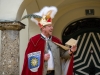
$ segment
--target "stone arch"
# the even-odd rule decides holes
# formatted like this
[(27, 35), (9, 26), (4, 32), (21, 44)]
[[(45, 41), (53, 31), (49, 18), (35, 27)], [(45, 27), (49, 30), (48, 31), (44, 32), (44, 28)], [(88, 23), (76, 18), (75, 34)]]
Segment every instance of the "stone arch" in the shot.
[[(86, 18), (75, 21), (69, 25), (68, 25), (67, 29), (66, 27), (65, 29), (62, 36), (63, 44), (65, 44), (65, 42), (71, 38), (77, 39), (78, 41), (77, 45), (78, 47), (77, 51), (74, 54), (74, 74), (82, 75), (85, 74), (85, 75), (90, 74), (88, 75), (94, 74), (92, 75), (100, 74), (99, 72), (100, 68), (99, 68), (100, 66), (98, 58), (99, 59), (100, 57), (99, 52), (100, 48), (99, 50), (100, 41), (99, 43), (100, 39), (99, 40), (100, 33), (100, 29), (99, 31), (100, 25), (100, 18), (90, 17), (92, 18)], [(93, 64), (95, 63), (96, 65)], [(88, 64), (89, 66), (86, 65)], [(84, 63), (84, 67), (83, 65)], [(79, 66), (80, 65), (82, 66)]]
[(16, 20), (20, 21), (23, 13), (26, 8), (28, 5), (29, 4), (33, 1), (31, 0), (24, 0), (20, 6), (19, 8), (16, 16)]
[[(53, 35), (57, 36), (58, 38), (63, 39), (61, 38), (62, 34), (62, 33), (65, 27), (72, 22), (74, 22), (76, 20), (83, 19), (81, 18), (94, 17), (99, 17), (100, 15), (99, 16), (100, 11), (99, 7), (100, 8), (99, 2), (94, 1), (87, 1), (85, 2), (81, 3), (83, 2), (78, 2), (74, 4), (70, 5), (67, 5), (60, 9), (59, 10), (58, 14), (55, 16), (57, 16), (55, 20), (55, 23)], [(88, 9), (86, 8), (91, 8), (95, 9), (95, 15), (87, 16), (85, 14), (85, 9)], [(93, 3), (95, 2), (96, 4)], [(79, 4), (81, 5), (78, 5)]]
[(59, 11), (58, 12), (56, 20), (60, 17), (67, 12), (72, 11), (70, 10), (74, 10), (78, 8), (84, 8), (82, 7), (89, 8), (93, 7), (100, 8), (100, 1), (86, 1), (82, 2), (84, 1), (78, 1), (80, 2), (76, 2), (71, 4), (69, 3), (68, 5), (64, 4), (62, 6), (58, 6)]

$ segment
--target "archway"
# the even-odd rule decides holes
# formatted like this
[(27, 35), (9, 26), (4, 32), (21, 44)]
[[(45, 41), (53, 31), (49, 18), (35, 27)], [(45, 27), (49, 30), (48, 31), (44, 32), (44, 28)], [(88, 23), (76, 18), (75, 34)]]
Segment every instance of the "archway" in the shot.
[(62, 38), (63, 44), (68, 40), (71, 38), (78, 39), (78, 46), (77, 44), (78, 48), (77, 50), (74, 54), (74, 74), (77, 75), (96, 75), (100, 74), (99, 70), (100, 72), (100, 18), (84, 18), (86, 19), (82, 19), (74, 22), (69, 25), (67, 26), (69, 27), (66, 27), (63, 33)]

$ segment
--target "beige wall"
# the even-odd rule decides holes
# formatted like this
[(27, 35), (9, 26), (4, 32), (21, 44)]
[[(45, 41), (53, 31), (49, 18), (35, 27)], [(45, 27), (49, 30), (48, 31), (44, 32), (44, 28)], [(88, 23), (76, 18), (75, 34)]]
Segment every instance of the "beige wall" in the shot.
[(10, 1), (4, 0), (0, 0), (0, 21), (6, 21), (4, 20), (12, 21), (16, 20), (16, 15), (19, 8), (23, 0), (8, 0)]
[[(20, 52), (20, 63), (19, 61), (20, 67), (20, 74), (23, 66), (24, 56), (25, 50), (26, 50), (29, 38), (29, 33), (28, 35), (29, 31), (28, 29), (29, 25), (28, 27), (29, 23), (27, 19), (23, 20), (22, 23), (24, 23), (26, 25), (24, 30), (23, 28), (20, 32), (20, 50), (19, 48)], [(26, 9), (23, 14), (24, 15), (28, 14), (27, 13)]]
[[(64, 8), (59, 9), (58, 14), (55, 16), (54, 21), (54, 25), (55, 23), (54, 28), (53, 35), (58, 37), (59, 39), (63, 39), (61, 37), (64, 29), (66, 28), (64, 27), (68, 27), (66, 26), (73, 22), (83, 18), (92, 17), (100, 17), (99, 12), (100, 12), (100, 8), (99, 10), (100, 5), (99, 8), (96, 4), (93, 8), (93, 6), (89, 6), (88, 3), (86, 7), (83, 3), (83, 7), (81, 4), (81, 6), (77, 6), (77, 4), (73, 4), (72, 7), (68, 8), (67, 4)], [(30, 20), (29, 21), (29, 38), (41, 32), (40, 31), (40, 30), (38, 26)], [(86, 16), (85, 13), (85, 9), (94, 9), (95, 11), (95, 15), (91, 16)], [(32, 13), (35, 12), (30, 9), (31, 8), (32, 8), (34, 3), (32, 3), (26, 8), (28, 9), (28, 13)], [(22, 64), (22, 60), (20, 63)], [(69, 10), (66, 9), (67, 7), (68, 9)], [(35, 10), (37, 11), (36, 8)], [(23, 53), (22, 54), (23, 56)]]
[[(6, 20), (5, 19), (11, 20), (9, 19), (14, 20), (15, 20), (15, 19), (20, 21), (21, 18), (23, 16), (27, 14), (32, 14), (34, 12), (38, 12), (43, 6), (48, 5), (54, 5), (58, 7), (58, 12), (54, 19), (53, 18), (54, 28), (53, 35), (58, 37), (59, 39), (63, 39), (61, 38), (64, 28), (65, 30), (65, 27), (71, 23), (77, 20), (88, 17), (99, 17), (100, 19), (100, 0), (74, 0), (75, 1), (67, 0), (55, 0), (56, 2), (54, 3), (46, 1), (43, 4), (43, 0), (42, 2), (38, 0), (37, 1), (35, 0), (16, 0), (18, 1), (16, 7), (14, 7), (11, 11), (7, 9), (11, 9), (12, 7), (12, 3), (11, 6), (9, 2), (9, 8), (8, 8), (5, 3), (5, 7), (2, 3), (3, 8), (4, 6), (5, 11), (0, 7), (0, 19)], [(25, 50), (26, 50), (29, 38), (41, 32), (40, 31), (40, 30), (38, 26), (29, 19), (24, 19), (24, 20), (20, 22), (24, 23), (26, 26), (24, 30), (23, 28), (20, 32), (20, 72), (21, 74), (23, 63)], [(85, 9), (94, 9), (95, 11), (95, 15), (91, 16), (86, 16), (85, 13)], [(4, 0), (0, 0), (4, 2), (4, 3), (8, 1)], [(16, 4), (16, 1), (10, 0), (11, 1)], [(4, 11), (1, 12), (1, 10), (2, 10)], [(48, 0), (51, 1), (53, 0)], [(9, 12), (6, 11), (8, 10)], [(1, 41), (1, 37), (0, 39)], [(11, 16), (13, 17), (10, 17)]]
[[(68, 25), (73, 22), (83, 18), (93, 17), (97, 17), (100, 18), (100, 13), (99, 15), (100, 11), (99, 7), (80, 7), (82, 8), (77, 8), (69, 11), (65, 13), (60, 17), (59, 18), (56, 22), (54, 28), (53, 36), (54, 35), (58, 37), (58, 38), (63, 39), (61, 38), (62, 36), (63, 31), (67, 26)], [(95, 15), (90, 16), (86, 16), (85, 13), (85, 9), (89, 9), (87, 8), (92, 9), (96, 10), (95, 11)], [(65, 9), (65, 11), (66, 11), (66, 10)]]

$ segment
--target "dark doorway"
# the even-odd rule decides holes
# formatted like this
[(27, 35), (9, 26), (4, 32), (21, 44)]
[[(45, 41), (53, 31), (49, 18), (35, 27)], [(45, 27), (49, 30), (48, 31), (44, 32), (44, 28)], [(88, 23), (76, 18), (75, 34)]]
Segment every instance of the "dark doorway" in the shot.
[(78, 45), (77, 43), (78, 48), (76, 52), (74, 54), (74, 74), (77, 75), (100, 75), (100, 18), (84, 18), (86, 19), (82, 19), (74, 22), (67, 26), (64, 31), (62, 36), (62, 40), (63, 44), (71, 38), (78, 39)]

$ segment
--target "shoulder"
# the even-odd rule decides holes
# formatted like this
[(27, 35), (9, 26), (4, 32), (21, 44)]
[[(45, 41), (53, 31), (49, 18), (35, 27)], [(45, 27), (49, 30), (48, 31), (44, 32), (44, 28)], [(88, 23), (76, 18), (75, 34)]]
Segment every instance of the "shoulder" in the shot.
[(36, 35), (30, 38), (32, 40), (37, 40), (41, 38), (41, 35), (39, 34)]
[(54, 36), (52, 36), (52, 41), (56, 42), (61, 44), (62, 43), (60, 39)]
[(36, 35), (32, 37), (31, 37), (29, 41), (32, 43), (33, 43), (34, 46), (36, 46), (39, 42), (41, 40), (41, 36), (42, 35), (38, 34)]

